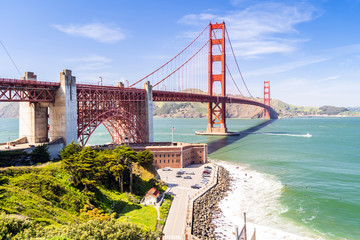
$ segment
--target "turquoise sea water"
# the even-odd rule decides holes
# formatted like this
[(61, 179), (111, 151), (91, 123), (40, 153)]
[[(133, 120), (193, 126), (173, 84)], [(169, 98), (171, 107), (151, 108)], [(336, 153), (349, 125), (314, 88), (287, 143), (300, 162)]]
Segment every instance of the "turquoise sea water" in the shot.
[[(230, 137), (195, 136), (193, 132), (206, 129), (206, 119), (154, 119), (155, 141), (171, 141), (171, 128), (175, 126), (174, 141), (193, 142), (204, 142), (209, 144), (210, 158), (223, 160), (229, 163), (240, 164), (246, 164), (258, 172), (270, 175), (281, 182), (283, 186), (281, 194), (278, 200), (287, 210), (279, 214), (284, 220), (288, 219), (313, 231), (328, 239), (360, 239), (360, 118), (294, 118), (277, 120), (266, 125), (263, 120), (228, 120), (228, 128), (232, 131), (242, 131), (242, 135)], [(18, 119), (0, 119), (0, 142), (8, 141), (9, 136), (12, 140), (17, 137), (18, 125)], [(89, 140), (89, 144), (100, 144), (112, 141), (104, 127), (100, 126)]]

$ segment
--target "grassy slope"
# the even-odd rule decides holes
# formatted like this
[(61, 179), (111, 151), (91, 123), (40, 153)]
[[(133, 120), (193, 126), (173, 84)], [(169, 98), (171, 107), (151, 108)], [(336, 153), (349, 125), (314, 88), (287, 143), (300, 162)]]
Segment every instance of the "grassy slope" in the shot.
[[(6, 183), (0, 186), (0, 210), (8, 214), (14, 214), (49, 224), (69, 224), (89, 220), (79, 213), (84, 207), (88, 199), (81, 191), (73, 187), (68, 181), (69, 175), (60, 168), (60, 163), (51, 163), (42, 167), (14, 167), (3, 170), (0, 175), (6, 177)], [(118, 221), (126, 221), (134, 223), (140, 226), (154, 230), (156, 226), (157, 216), (156, 209), (151, 206), (143, 206), (137, 203), (142, 196), (130, 196), (125, 193), (121, 193), (116, 190), (112, 190), (99, 186), (97, 193), (97, 207), (109, 214), (114, 214)], [(135, 186), (142, 192), (146, 192), (153, 184), (154, 174), (141, 167), (136, 167), (137, 171), (137, 177), (135, 177)]]

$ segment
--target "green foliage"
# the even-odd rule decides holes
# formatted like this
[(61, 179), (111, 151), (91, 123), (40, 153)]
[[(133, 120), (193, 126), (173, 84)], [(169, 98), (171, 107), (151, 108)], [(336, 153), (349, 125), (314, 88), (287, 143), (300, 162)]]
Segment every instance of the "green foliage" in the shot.
[(159, 210), (160, 212), (160, 219), (164, 220), (165, 222), (167, 217), (167, 216), (169, 212), (172, 202), (173, 198), (173, 196), (169, 195), (165, 195), (164, 201), (161, 206)]
[(60, 155), (61, 159), (65, 159), (72, 155), (79, 153), (82, 149), (82, 147), (78, 144), (72, 141), (72, 142), (65, 147), (60, 153)]
[(46, 144), (42, 144), (35, 147), (30, 154), (30, 160), (34, 163), (44, 163), (50, 161), (50, 156), (48, 151), (48, 147)]
[(124, 213), (120, 215), (119, 221), (131, 222), (137, 225), (138, 226), (145, 228), (155, 229), (156, 228), (157, 220), (157, 212), (154, 206), (148, 205), (150, 206), (145, 206), (137, 204), (132, 204), (130, 203), (125, 206), (122, 211)]
[(3, 176), (8, 180), (0, 188), (4, 192), (0, 194), (3, 196), (0, 202), (0, 208), (8, 213), (16, 213), (39, 220), (43, 219), (47, 222), (54, 223), (54, 222), (67, 223), (73, 221), (86, 202), (88, 201), (86, 196), (77, 189), (71, 186), (66, 180), (69, 175), (61, 171), (59, 163), (55, 163), (42, 167), (32, 168), (28, 167), (8, 169), (2, 172)]
[[(96, 151), (88, 147), (83, 148), (74, 143), (62, 151), (63, 158), (61, 162), (47, 164), (43, 166), (31, 167), (15, 167), (3, 169), (0, 176), (0, 211), (31, 219), (29, 227), (22, 220), (18, 224), (26, 226), (11, 232), (11, 239), (120, 239), (153, 239), (161, 233), (143, 229), (155, 229), (157, 220), (157, 213), (155, 208), (151, 206), (143, 206), (139, 204), (142, 197), (150, 188), (157, 184), (150, 165), (145, 169), (135, 162), (147, 162), (151, 155), (145, 152), (139, 155), (127, 146), (122, 146), (112, 150)], [(131, 184), (130, 179), (134, 177), (134, 185), (137, 195), (121, 193), (114, 189), (121, 175), (125, 184)], [(137, 226), (121, 224), (117, 222), (133, 222)], [(17, 229), (12, 225), (6, 224), (6, 229)], [(136, 174), (132, 174), (132, 168), (136, 169)], [(146, 175), (146, 180), (141, 178)], [(107, 225), (111, 222), (111, 226)]]
[(153, 153), (147, 149), (143, 151), (140, 151), (137, 153), (138, 163), (143, 166), (145, 166), (152, 165), (154, 157), (153, 158)]
[(97, 173), (97, 169), (99, 166), (98, 161), (94, 161), (96, 156), (96, 152), (89, 147), (84, 147), (81, 151), (68, 156), (62, 160), (62, 165), (65, 170), (70, 173), (72, 177), (71, 179), (72, 183), (76, 186), (84, 186), (84, 190), (87, 192), (91, 186), (92, 188), (95, 182), (95, 178)]
[(336, 115), (343, 112), (348, 111), (348, 109), (344, 107), (327, 106), (323, 106), (319, 108), (322, 112), (323, 114)]
[(37, 173), (27, 173), (29, 174), (24, 174), (12, 180), (13, 185), (29, 191), (42, 197), (48, 200), (51, 200), (55, 202), (60, 202), (60, 197), (66, 193), (66, 191), (62, 185), (54, 177), (41, 174)]
[(0, 175), (0, 186), (4, 184), (8, 183), (8, 178), (4, 177), (6, 176)]
[(26, 219), (21, 218), (20, 216), (15, 216), (7, 215), (1, 212), (0, 217), (0, 239), (11, 239), (17, 234), (22, 232), (26, 229), (34, 227), (34, 223)]
[(27, 165), (29, 164), (28, 159), (28, 154), (23, 150), (13, 150), (9, 151), (0, 151), (0, 167), (4, 167), (13, 166), (18, 164), (23, 165)]
[(173, 113), (173, 114), (179, 111), (180, 109), (189, 107), (190, 105), (191, 107), (191, 103), (164, 103), (164, 104), (160, 106), (160, 105), (154, 108), (154, 114), (157, 115), (168, 114)]
[(154, 240), (162, 235), (162, 233), (158, 231), (145, 230), (133, 224), (122, 222), (120, 223), (112, 219), (109, 221), (105, 221), (93, 220), (78, 224), (68, 225), (56, 227), (55, 226), (51, 226), (44, 228), (39, 228), (35, 231), (26, 229), (22, 234), (18, 234), (14, 239), (50, 239), (48, 238), (57, 239), (86, 239), (109, 240), (136, 240), (143, 239)]

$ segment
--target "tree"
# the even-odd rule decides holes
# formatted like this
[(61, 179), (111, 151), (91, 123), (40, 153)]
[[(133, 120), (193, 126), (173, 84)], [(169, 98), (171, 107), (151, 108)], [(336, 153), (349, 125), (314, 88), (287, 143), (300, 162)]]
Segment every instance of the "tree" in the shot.
[(103, 158), (106, 158), (106, 166), (113, 175), (118, 182), (118, 185), (121, 192), (123, 192), (124, 191), (123, 186), (123, 176), (125, 169), (124, 164), (125, 164), (121, 156), (108, 155), (104, 155)]
[(92, 185), (96, 182), (95, 179), (97, 166), (96, 155), (95, 151), (89, 147), (84, 147), (80, 152), (70, 155), (62, 160), (62, 164), (64, 169), (70, 173), (73, 179), (73, 182), (75, 186), (82, 184), (84, 187), (84, 191), (88, 192), (88, 187)]
[(61, 159), (63, 159), (67, 158), (72, 155), (78, 153), (82, 150), (82, 147), (78, 144), (72, 141), (71, 143), (67, 145), (64, 149), (61, 150), (60, 155)]
[(135, 151), (133, 150), (128, 146), (122, 146), (115, 148), (113, 152), (114, 152), (116, 158), (117, 158), (126, 165), (127, 165), (130, 173), (130, 193), (133, 193), (132, 188), (133, 177), (132, 176), (132, 163), (137, 161), (137, 156)]
[(139, 151), (137, 154), (137, 159), (139, 164), (143, 166), (150, 165), (153, 163), (153, 153), (147, 149), (143, 151)]
[(50, 156), (48, 151), (48, 147), (46, 144), (42, 144), (35, 147), (30, 154), (30, 160), (35, 163), (36, 162), (44, 163), (50, 161)]

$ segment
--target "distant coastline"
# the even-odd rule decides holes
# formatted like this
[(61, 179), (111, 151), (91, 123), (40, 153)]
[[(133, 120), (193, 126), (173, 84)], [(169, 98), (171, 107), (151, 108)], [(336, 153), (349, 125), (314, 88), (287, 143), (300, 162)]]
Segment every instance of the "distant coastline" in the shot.
[[(303, 107), (291, 105), (275, 99), (271, 99), (271, 106), (275, 111), (278, 118), (310, 117), (360, 117), (360, 107), (347, 108), (343, 107), (325, 106), (319, 108), (315, 107)], [(154, 102), (154, 117), (159, 118), (207, 118), (208, 103), (200, 103), (196, 102), (192, 103), (186, 102), (176, 102), (172, 103), (168, 102)], [(263, 117), (263, 109), (250, 105), (228, 104), (226, 111), (227, 118), (257, 119)], [(18, 118), (19, 114), (19, 104), (15, 102), (10, 103), (6, 102), (0, 104), (0, 118)], [(261, 98), (257, 100), (261, 102)]]

